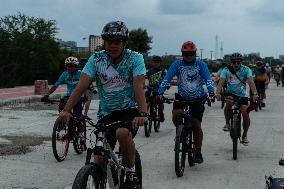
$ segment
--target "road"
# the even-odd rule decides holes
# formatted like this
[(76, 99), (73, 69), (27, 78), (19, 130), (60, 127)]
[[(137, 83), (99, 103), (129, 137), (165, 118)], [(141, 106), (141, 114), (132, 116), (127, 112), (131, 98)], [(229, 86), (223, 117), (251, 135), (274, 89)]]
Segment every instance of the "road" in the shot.
[[(138, 149), (141, 155), (143, 170), (143, 188), (148, 189), (181, 189), (185, 188), (202, 189), (218, 189), (223, 188), (238, 189), (242, 188), (251, 189), (265, 188), (264, 176), (272, 174), (276, 177), (284, 177), (284, 167), (277, 166), (279, 158), (284, 156), (284, 129), (283, 125), (284, 119), (283, 115), (284, 101), (284, 88), (276, 87), (275, 83), (271, 83), (267, 92), (267, 107), (259, 112), (251, 112), (252, 125), (248, 135), (250, 142), (248, 147), (240, 145), (237, 161), (232, 159), (232, 143), (228, 133), (222, 131), (224, 120), (220, 102), (215, 103), (212, 107), (206, 107), (203, 120), (204, 141), (203, 148), (204, 163), (193, 167), (187, 166), (183, 177), (177, 178), (174, 171), (174, 142), (175, 130), (172, 125), (171, 120), (171, 111), (172, 105), (165, 105), (166, 121), (162, 124), (160, 133), (153, 133), (149, 139), (144, 136), (143, 128), (140, 129), (135, 140)], [(32, 147), (33, 151), (25, 154), (17, 155), (0, 156), (0, 188), (27, 189), (65, 189), (70, 188), (77, 172), (84, 163), (85, 153), (81, 155), (76, 155), (73, 149), (70, 150), (66, 160), (60, 163), (55, 160), (52, 153), (51, 142), (48, 140), (41, 145)], [(33, 137), (37, 136), (50, 137), (54, 120), (56, 119), (57, 113), (55, 109), (44, 107), (48, 105), (39, 104), (35, 105), (15, 105), (0, 107), (0, 127), (1, 131), (2, 145), (11, 142), (6, 136), (24, 136)], [(89, 116), (94, 117), (98, 107), (97, 102), (93, 100)], [(169, 93), (173, 93), (173, 87)]]

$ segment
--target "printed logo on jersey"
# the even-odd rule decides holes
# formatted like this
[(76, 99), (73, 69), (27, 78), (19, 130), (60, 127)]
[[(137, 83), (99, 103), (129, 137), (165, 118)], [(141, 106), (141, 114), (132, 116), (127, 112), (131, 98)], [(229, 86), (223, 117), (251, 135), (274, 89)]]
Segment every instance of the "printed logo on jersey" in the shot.
[(181, 87), (186, 94), (186, 96), (199, 96), (199, 90), (198, 90), (201, 78), (200, 77), (198, 68), (194, 67), (185, 66), (180, 69), (179, 79), (181, 84)]

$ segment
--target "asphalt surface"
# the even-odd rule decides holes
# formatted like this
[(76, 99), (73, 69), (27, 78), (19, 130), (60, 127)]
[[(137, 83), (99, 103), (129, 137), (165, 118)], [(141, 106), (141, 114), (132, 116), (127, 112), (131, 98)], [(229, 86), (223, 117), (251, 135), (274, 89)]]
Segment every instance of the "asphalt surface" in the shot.
[[(284, 157), (284, 129), (283, 125), (284, 119), (283, 114), (284, 100), (284, 88), (277, 87), (274, 82), (269, 85), (267, 92), (267, 107), (259, 112), (251, 112), (251, 127), (248, 135), (250, 142), (248, 147), (239, 145), (238, 157), (237, 161), (232, 159), (232, 142), (227, 132), (223, 132), (222, 128), (224, 124), (223, 111), (220, 107), (220, 102), (215, 103), (212, 107), (206, 107), (203, 120), (203, 130), (204, 134), (203, 149), (204, 163), (193, 167), (186, 166), (184, 176), (180, 178), (177, 178), (174, 171), (174, 141), (175, 131), (171, 121), (171, 111), (172, 105), (165, 105), (165, 109), (166, 121), (162, 123), (160, 132), (156, 133), (152, 132), (151, 138), (145, 138), (143, 128), (140, 129), (135, 139), (136, 146), (141, 155), (143, 170), (143, 188), (148, 189), (181, 189), (185, 188), (202, 189), (218, 189), (223, 188), (238, 189), (242, 188), (251, 189), (265, 188), (265, 183), (264, 176), (272, 174), (276, 177), (284, 177), (284, 167), (278, 166), (278, 161), (280, 157)], [(32, 152), (26, 152), (23, 154), (0, 156), (0, 188), (33, 189), (57, 189), (70, 188), (77, 172), (84, 165), (85, 153), (81, 155), (76, 155), (72, 147), (65, 161), (59, 163), (54, 158), (52, 153), (51, 142), (47, 140), (40, 145), (31, 147)], [(54, 121), (57, 116), (57, 112), (55, 108), (46, 108), (47, 105), (34, 103), (28, 105), (18, 104), (0, 107), (0, 130), (1, 144), (8, 144), (12, 142), (7, 136), (50, 137)], [(90, 117), (94, 117), (98, 107), (97, 101), (92, 101), (90, 112)], [(171, 94), (175, 91), (174, 87), (168, 92)]]

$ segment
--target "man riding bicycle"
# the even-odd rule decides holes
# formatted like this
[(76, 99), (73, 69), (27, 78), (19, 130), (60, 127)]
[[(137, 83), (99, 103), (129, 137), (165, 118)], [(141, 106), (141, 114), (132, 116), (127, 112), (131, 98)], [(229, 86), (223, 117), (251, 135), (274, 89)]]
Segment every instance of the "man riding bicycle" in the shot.
[(254, 80), (255, 85), (257, 90), (259, 93), (258, 95), (260, 96), (261, 95), (263, 100), (262, 101), (262, 107), (265, 107), (265, 103), (266, 95), (265, 91), (266, 87), (266, 80), (268, 79), (266, 74), (266, 70), (262, 61), (257, 61), (256, 65), (257, 67), (253, 70)]
[(233, 99), (238, 97), (242, 97), (240, 101), (241, 106), (240, 109), (243, 119), (243, 126), (242, 143), (247, 146), (249, 141), (248, 142), (247, 134), (250, 124), (250, 120), (248, 112), (247, 114), (248, 100), (248, 96), (246, 88), (246, 83), (248, 83), (253, 95), (253, 101), (257, 100), (258, 96), (255, 85), (253, 81), (252, 72), (250, 68), (246, 66), (242, 65), (243, 58), (240, 53), (235, 53), (231, 55), (231, 65), (222, 71), (220, 80), (216, 90), (216, 94), (217, 100), (221, 100), (221, 92), (223, 85), (225, 81), (227, 82), (226, 97), (227, 95), (226, 104), (224, 109), (224, 113), (226, 122), (226, 124), (223, 129), (225, 131), (230, 131), (230, 119), (231, 115), (230, 115), (233, 103)]
[[(118, 139), (122, 152), (122, 154), (127, 163), (126, 188), (138, 188), (139, 182), (135, 170), (135, 145), (133, 139), (138, 131), (138, 127), (144, 125), (144, 123), (148, 121), (147, 114), (147, 110), (144, 89), (144, 85), (146, 70), (143, 57), (141, 54), (126, 48), (128, 37), (128, 30), (125, 24), (120, 21), (114, 21), (106, 24), (103, 29), (101, 35), (104, 41), (105, 50), (94, 53), (89, 59), (83, 70), (79, 83), (66, 105), (60, 116), (64, 122), (68, 121), (71, 115), (70, 111), (74, 105), (78, 102), (80, 96), (87, 88), (94, 78), (95, 78), (97, 85), (98, 93), (100, 101), (98, 115), (98, 122), (107, 124), (116, 121), (132, 121), (133, 128), (130, 132), (127, 128), (110, 129), (106, 137), (108, 142), (113, 149)], [(96, 158), (96, 163), (100, 163), (101, 156), (97, 155)]]
[[(203, 114), (205, 108), (203, 103), (200, 103), (208, 96), (205, 92), (203, 87), (203, 83), (205, 82), (209, 92), (209, 96), (213, 98), (215, 97), (213, 84), (207, 65), (202, 61), (196, 58), (196, 46), (192, 41), (188, 41), (182, 44), (181, 50), (183, 59), (181, 60), (177, 60), (173, 63), (171, 65), (163, 81), (160, 86), (158, 93), (159, 93), (159, 97), (163, 102), (163, 95), (169, 82), (176, 75), (178, 79), (178, 93), (176, 93), (175, 98), (178, 100), (188, 101), (192, 102), (190, 106), (195, 111), (192, 111), (192, 117), (193, 135), (196, 148), (195, 161), (197, 163), (202, 163), (203, 161), (201, 150), (203, 138), (203, 133), (201, 125)], [(173, 106), (172, 117), (173, 122), (176, 127), (182, 124), (183, 107), (183, 103), (174, 102)]]
[[(153, 56), (152, 61), (151, 67), (147, 72), (146, 76), (147, 76), (149, 82), (148, 87), (148, 89), (145, 94), (146, 96), (148, 102), (150, 97), (151, 92), (153, 92), (157, 94), (157, 92), (162, 81), (166, 73), (166, 69), (163, 69), (161, 66), (161, 57), (159, 56)], [(158, 111), (160, 119), (161, 123), (162, 122), (165, 120), (164, 115), (164, 107), (163, 103), (159, 103), (158, 106)]]
[[(81, 71), (79, 70), (78, 69), (79, 62), (77, 58), (75, 57), (70, 56), (65, 59), (65, 65), (67, 70), (62, 73), (54, 85), (50, 88), (48, 92), (41, 100), (44, 101), (48, 101), (49, 96), (57, 89), (60, 85), (65, 84), (67, 85), (67, 92), (65, 98), (66, 98), (70, 97), (79, 81), (81, 75)], [(81, 101), (75, 105), (73, 110), (73, 114), (74, 113), (79, 115), (83, 113), (82, 112), (83, 106), (82, 108), (82, 103)]]

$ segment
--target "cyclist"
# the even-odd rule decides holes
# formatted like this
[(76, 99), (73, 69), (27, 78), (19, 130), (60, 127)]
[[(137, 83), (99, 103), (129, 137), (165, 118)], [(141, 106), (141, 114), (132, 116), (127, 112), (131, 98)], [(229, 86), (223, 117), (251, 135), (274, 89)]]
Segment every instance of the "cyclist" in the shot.
[[(135, 170), (135, 145), (133, 140), (138, 130), (138, 126), (143, 126), (146, 121), (148, 121), (147, 114), (147, 110), (144, 89), (144, 85), (146, 70), (143, 57), (141, 54), (126, 48), (128, 37), (128, 30), (123, 21), (114, 21), (106, 24), (103, 29), (101, 35), (104, 41), (105, 50), (94, 53), (89, 59), (82, 72), (83, 72), (78, 85), (66, 105), (64, 109), (60, 114), (61, 119), (65, 122), (69, 120), (70, 116), (70, 111), (77, 102), (82, 93), (87, 89), (88, 86), (92, 81), (94, 77), (96, 81), (100, 103), (99, 106), (100, 107), (97, 115), (100, 123), (110, 123), (116, 121), (132, 121), (133, 129), (130, 131), (125, 128), (114, 129), (109, 131), (106, 136), (108, 142), (113, 149), (118, 139), (123, 155), (127, 163), (126, 188), (137, 188), (139, 183)], [(98, 154), (95, 158), (96, 163), (100, 163), (101, 158)]]
[[(76, 57), (70, 56), (65, 59), (65, 65), (67, 70), (62, 73), (54, 85), (50, 88), (48, 92), (41, 100), (44, 101), (48, 101), (49, 96), (57, 89), (60, 85), (65, 84), (67, 85), (67, 93), (65, 97), (66, 98), (70, 97), (79, 81), (81, 75), (81, 71), (79, 70), (78, 69), (79, 62), (77, 58)], [(83, 109), (81, 100), (80, 102), (75, 105), (77, 106), (74, 106), (73, 113), (80, 114), (82, 114), (82, 109)]]
[(284, 64), (282, 64), (281, 68), (282, 66), (281, 73), (282, 83), (282, 87), (284, 87)]
[[(158, 98), (163, 102), (163, 95), (165, 91), (168, 84), (174, 76), (177, 76), (178, 84), (178, 91), (175, 95), (175, 99), (180, 100), (191, 101), (190, 105), (192, 109), (192, 115), (193, 135), (196, 148), (195, 161), (197, 163), (202, 163), (203, 161), (201, 150), (203, 138), (203, 133), (201, 125), (203, 114), (205, 108), (203, 103), (201, 103), (207, 96), (204, 90), (203, 85), (204, 81), (206, 83), (209, 93), (209, 95), (213, 100), (215, 96), (212, 80), (207, 65), (201, 60), (196, 58), (196, 46), (192, 41), (187, 41), (182, 44), (181, 50), (183, 59), (181, 60), (177, 60), (172, 63), (162, 83), (161, 84), (158, 92), (159, 94)], [(173, 106), (172, 117), (173, 122), (175, 126), (182, 124), (183, 103), (174, 102)]]
[(280, 65), (277, 65), (275, 69), (274, 70), (274, 78), (277, 84), (277, 88), (280, 83), (281, 71)]
[(269, 79), (268, 84), (270, 81), (272, 72), (271, 68), (267, 62), (265, 65), (266, 73)]
[(248, 142), (247, 134), (250, 124), (250, 120), (249, 115), (246, 110), (248, 106), (248, 96), (246, 88), (246, 83), (248, 83), (253, 95), (253, 101), (256, 101), (258, 97), (255, 85), (253, 81), (252, 72), (250, 68), (242, 64), (243, 58), (240, 53), (233, 53), (231, 56), (231, 65), (222, 71), (220, 80), (216, 90), (216, 96), (218, 101), (222, 98), (220, 93), (223, 85), (225, 81), (227, 82), (226, 97), (227, 95), (226, 105), (224, 109), (224, 113), (226, 122), (226, 124), (223, 129), (225, 131), (229, 131), (230, 127), (230, 115), (233, 103), (233, 97), (244, 97), (240, 101), (241, 106), (240, 109), (243, 119), (243, 126), (242, 143), (247, 146), (249, 141)]
[[(167, 71), (161, 67), (161, 57), (159, 56), (153, 56), (152, 61), (151, 68), (147, 71), (147, 75), (146, 73), (149, 82), (148, 91), (147, 89), (145, 96), (146, 94), (147, 101), (149, 101), (150, 93), (151, 95), (151, 90), (153, 90), (153, 92), (157, 94), (157, 92), (162, 81)], [(164, 107), (163, 103), (159, 103), (158, 106), (158, 110), (160, 118), (161, 123), (162, 122), (165, 120), (164, 115)]]
[(262, 107), (265, 107), (266, 92), (265, 94), (267, 76), (266, 74), (266, 70), (262, 61), (257, 61), (256, 66), (258, 66), (254, 69), (253, 73), (254, 77), (254, 81), (257, 91), (262, 94), (257, 94), (260, 95), (261, 95), (263, 99), (262, 103)]

